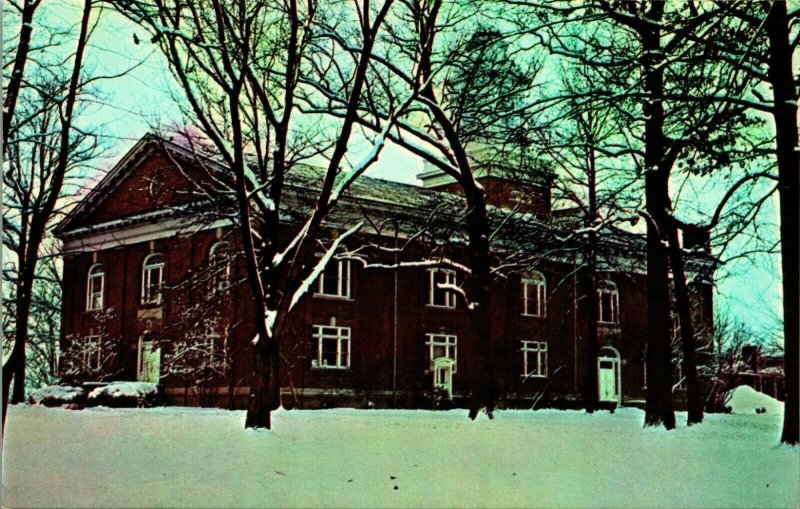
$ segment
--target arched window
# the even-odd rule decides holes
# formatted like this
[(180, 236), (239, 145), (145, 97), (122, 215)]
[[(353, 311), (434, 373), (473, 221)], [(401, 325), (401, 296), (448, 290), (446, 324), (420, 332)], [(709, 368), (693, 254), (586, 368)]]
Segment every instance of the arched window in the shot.
[(163, 255), (159, 253), (152, 253), (145, 257), (142, 270), (142, 281), (141, 304), (161, 304), (161, 291), (164, 273), (165, 263)]
[(598, 298), (598, 322), (608, 324), (619, 324), (619, 293), (616, 284), (607, 280), (599, 283), (597, 288)]
[(540, 317), (546, 316), (546, 280), (543, 274), (537, 271), (532, 271), (527, 276), (522, 279), (523, 301), (523, 315), (529, 316)]
[(87, 274), (87, 290), (86, 311), (103, 310), (104, 281), (104, 269), (102, 264), (97, 263), (90, 267)]
[(212, 245), (209, 251), (209, 261), (212, 278), (214, 285), (214, 289), (222, 291), (227, 290), (230, 286), (231, 264), (231, 245), (226, 241), (219, 241)]

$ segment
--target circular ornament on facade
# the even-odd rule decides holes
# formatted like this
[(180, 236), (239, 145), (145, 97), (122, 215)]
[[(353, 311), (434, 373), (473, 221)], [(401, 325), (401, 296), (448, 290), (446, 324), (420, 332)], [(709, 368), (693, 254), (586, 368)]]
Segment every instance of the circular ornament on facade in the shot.
[(156, 170), (149, 180), (148, 193), (151, 199), (155, 200), (163, 193), (165, 185), (165, 180), (164, 176), (160, 170)]

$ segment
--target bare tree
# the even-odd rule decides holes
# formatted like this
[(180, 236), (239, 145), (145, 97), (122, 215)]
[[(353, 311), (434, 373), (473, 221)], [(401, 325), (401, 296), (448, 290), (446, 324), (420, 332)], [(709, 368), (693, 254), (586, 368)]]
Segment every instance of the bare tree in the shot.
[(553, 134), (544, 141), (544, 148), (556, 169), (557, 177), (554, 181), (554, 199), (568, 208), (568, 213), (576, 218), (582, 264), (583, 297), (586, 301), (586, 323), (588, 334), (586, 341), (586, 382), (585, 395), (587, 410), (591, 413), (598, 405), (598, 381), (597, 362), (599, 342), (598, 318), (599, 314), (598, 284), (601, 272), (615, 267), (614, 254), (600, 248), (601, 236), (612, 234), (612, 229), (623, 223), (636, 222), (635, 211), (640, 207), (641, 180), (636, 173), (638, 153), (627, 146), (626, 120), (617, 110), (601, 101), (594, 100), (591, 95), (591, 83), (604, 77), (587, 64), (577, 63), (562, 70), (564, 103), (558, 107), (563, 113), (555, 116)]
[(743, 36), (701, 40), (721, 58), (758, 83), (769, 85), (772, 97), (767, 97), (757, 85), (752, 86), (748, 94), (721, 97), (717, 100), (733, 101), (753, 110), (771, 116), (775, 130), (774, 151), (777, 168), (777, 188), (780, 201), (780, 226), (786, 383), (784, 425), (781, 439), (782, 443), (797, 444), (800, 440), (799, 430), (800, 412), (800, 282), (800, 270), (796, 261), (800, 255), (800, 207), (797, 197), (800, 192), (800, 156), (796, 148), (800, 142), (797, 119), (798, 107), (798, 83), (793, 61), (798, 44), (797, 20), (800, 15), (800, 9), (791, 10), (787, 2), (778, 0), (758, 2), (718, 2), (719, 7), (735, 21), (732, 33), (742, 32)]
[[(384, 2), (376, 12), (368, 0), (332, 6), (318, 2), (214, 0), (210, 2), (117, 2), (121, 12), (150, 30), (185, 95), (187, 117), (195, 122), (219, 163), (207, 174), (216, 189), (208, 194), (210, 199), (234, 199), (235, 217), (254, 305), (256, 333), (253, 343), (256, 355), (246, 427), (271, 427), (270, 412), (280, 405), (280, 340), (289, 315), (341, 243), (362, 225), (358, 224), (341, 234), (328, 248), (316, 267), (308, 262), (329, 213), (353, 181), (375, 161), (383, 148), (386, 134), (378, 135), (369, 153), (353, 165), (345, 158), (369, 68), (369, 56), (393, 2)], [(347, 99), (347, 112), (343, 120), (315, 134), (292, 129), (292, 124), (302, 122), (295, 106), (298, 97), (306, 94), (301, 84), (320, 79), (320, 70), (310, 49), (321, 16), (332, 21), (356, 19), (352, 39), (362, 53), (354, 63), (327, 59), (323, 65), (338, 70), (337, 87)], [(314, 184), (315, 198), (302, 208), (285, 202), (285, 183), (288, 175), (299, 162), (324, 153), (327, 163)], [(292, 231), (288, 241), (281, 234), (281, 215), (291, 208), (300, 226)], [(405, 108), (406, 102), (399, 100), (393, 104), (394, 115)], [(393, 118), (388, 118), (385, 130), (392, 126)]]
[[(492, 355), (491, 288), (494, 276), (491, 242), (493, 230), (488, 212), (486, 191), (478, 181), (479, 172), (492, 168), (530, 174), (540, 169), (533, 167), (525, 113), (533, 106), (525, 100), (539, 66), (535, 61), (525, 68), (516, 57), (518, 50), (497, 30), (489, 27), (484, 2), (453, 2), (408, 0), (401, 2), (402, 6), (388, 24), (386, 41), (375, 52), (370, 65), (380, 70), (379, 79), (370, 80), (368, 102), (359, 113), (358, 123), (365, 129), (380, 133), (384, 119), (392, 118), (391, 98), (415, 94), (416, 100), (394, 130), (386, 132), (388, 139), (420, 157), (433, 168), (440, 170), (452, 178), (465, 198), (463, 221), (469, 259), (464, 285), (474, 332), (473, 345), (477, 368), (469, 404), (472, 419), (483, 407), (491, 414), (497, 399)], [(343, 117), (348, 112), (346, 99), (323, 83), (317, 86), (326, 101), (308, 101), (307, 110)], [(330, 29), (330, 38), (355, 59), (360, 53), (342, 35)]]
[[(645, 208), (641, 212), (647, 221), (648, 257), (648, 337), (647, 360), (648, 391), (645, 424), (674, 428), (674, 413), (672, 409), (672, 370), (670, 366), (670, 302), (669, 273), (671, 269), (676, 281), (674, 291), (681, 317), (687, 324), (682, 328), (684, 373), (687, 377), (690, 423), (702, 422), (703, 407), (694, 358), (696, 347), (692, 327), (685, 268), (675, 218), (671, 183), (676, 167), (688, 172), (720, 171), (731, 167), (731, 161), (720, 155), (732, 146), (731, 135), (742, 127), (741, 105), (729, 103), (723, 105), (711, 98), (725, 90), (738, 93), (748, 80), (711, 56), (703, 45), (695, 43), (695, 32), (711, 39), (720, 29), (720, 9), (713, 6), (688, 4), (674, 6), (659, 1), (636, 3), (600, 1), (579, 6), (560, 4), (538, 5), (546, 20), (557, 19), (546, 32), (550, 37), (543, 41), (555, 54), (602, 69), (609, 79), (591, 94), (601, 98), (627, 116), (632, 127), (638, 134), (630, 140), (629, 149), (640, 154), (642, 164), (639, 170), (644, 180)], [(596, 28), (582, 31), (568, 29), (574, 22)], [(696, 160), (705, 161), (697, 169)]]
[[(7, 146), (18, 100), (23, 83), (24, 75), (31, 47), (31, 42), (34, 25), (34, 15), (42, 0), (24, 0), (22, 5), (12, 2), (9, 5), (20, 12), (20, 28), (14, 51), (12, 72), (5, 86), (5, 93), (3, 103), (3, 147)], [(7, 56), (4, 52), (4, 70), (9, 62)]]
[[(12, 192), (18, 206), (4, 210), (4, 248), (10, 248), (16, 255), (17, 277), (15, 291), (15, 320), (17, 324), (27, 324), (29, 320), (35, 279), (42, 243), (48, 227), (59, 207), (68, 171), (74, 165), (74, 156), (80, 161), (94, 150), (96, 143), (93, 136), (73, 130), (79, 94), (84, 83), (80, 80), (83, 58), (89, 35), (92, 0), (85, 0), (75, 49), (66, 80), (47, 83), (36, 91), (41, 102), (32, 104), (31, 110), (35, 109), (34, 104), (40, 105), (43, 114), (27, 118), (25, 124), (31, 128), (27, 139), (23, 139), (17, 131), (17, 140), (5, 148), (9, 163), (4, 189)], [(28, 330), (27, 326), (17, 326), (11, 353), (3, 365), (3, 426), (12, 383), (15, 379), (12, 402), (24, 402), (26, 353)], [(14, 218), (6, 217), (6, 210), (19, 214)]]

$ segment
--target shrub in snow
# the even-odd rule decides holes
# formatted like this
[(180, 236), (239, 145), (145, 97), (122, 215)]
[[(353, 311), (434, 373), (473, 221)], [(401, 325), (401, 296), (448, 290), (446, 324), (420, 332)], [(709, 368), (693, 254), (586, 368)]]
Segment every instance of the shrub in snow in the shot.
[(52, 407), (64, 406), (70, 408), (81, 408), (85, 400), (85, 396), (84, 389), (79, 387), (65, 386), (49, 386), (37, 390), (31, 393), (28, 398), (28, 403), (32, 405), (40, 405)]
[(158, 401), (158, 388), (157, 384), (145, 382), (114, 382), (103, 387), (99, 387), (95, 389), (89, 394), (87, 404), (93, 406), (101, 405), (111, 407), (150, 407), (155, 405)]

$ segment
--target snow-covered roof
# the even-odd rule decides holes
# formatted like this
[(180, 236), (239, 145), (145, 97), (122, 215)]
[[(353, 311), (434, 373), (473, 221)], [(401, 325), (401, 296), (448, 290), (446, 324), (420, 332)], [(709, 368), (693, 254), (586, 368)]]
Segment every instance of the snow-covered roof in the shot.
[[(440, 231), (447, 231), (452, 236), (444, 241), (465, 241), (464, 233), (454, 232), (467, 210), (465, 198), (451, 193), (362, 175), (353, 182), (329, 217), (328, 223), (347, 228), (368, 213), (375, 222), (401, 217), (413, 222), (433, 221)], [(172, 156), (188, 161), (203, 160), (203, 164), (222, 170), (226, 167), (208, 143), (197, 137), (181, 135), (169, 137), (148, 134), (135, 145), (57, 228), (56, 234), (65, 239), (180, 216), (186, 217), (195, 215), (202, 204), (195, 203), (125, 217), (101, 224), (71, 228), (81, 217), (95, 209), (105, 196), (135, 170), (136, 164), (158, 147), (169, 150)], [(549, 217), (489, 205), (487, 209), (494, 233), (493, 245), (500, 250), (538, 250), (544, 253), (560, 253), (557, 258), (564, 258), (564, 252), (571, 252), (574, 259), (579, 257), (587, 236), (581, 233), (579, 217)], [(295, 164), (287, 174), (285, 184), (286, 193), (281, 217), (285, 222), (303, 221), (321, 185), (325, 169), (303, 164)], [(625, 262), (629, 269), (643, 270), (647, 242), (643, 235), (629, 232), (609, 224), (598, 230), (600, 261), (610, 268)], [(710, 275), (714, 266), (712, 258), (705, 252), (692, 252), (686, 257), (687, 271)]]

